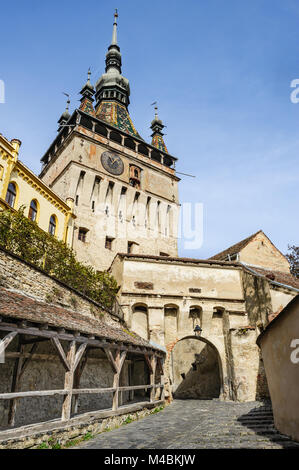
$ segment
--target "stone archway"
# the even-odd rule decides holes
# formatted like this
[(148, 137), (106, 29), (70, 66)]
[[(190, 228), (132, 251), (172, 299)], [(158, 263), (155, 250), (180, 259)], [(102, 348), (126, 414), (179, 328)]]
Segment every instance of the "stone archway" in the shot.
[(221, 359), (217, 348), (208, 340), (202, 337), (188, 336), (178, 341), (172, 351), (172, 365), (173, 387), (172, 389), (174, 398), (188, 399), (210, 399), (222, 397), (223, 387), (223, 376)]

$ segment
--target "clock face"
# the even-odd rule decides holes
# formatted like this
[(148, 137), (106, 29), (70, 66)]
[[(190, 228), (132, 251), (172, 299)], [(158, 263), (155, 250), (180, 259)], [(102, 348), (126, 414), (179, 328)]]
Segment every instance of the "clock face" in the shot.
[(101, 162), (105, 170), (115, 175), (120, 175), (123, 173), (124, 169), (124, 165), (122, 159), (117, 155), (113, 153), (106, 151), (102, 153), (101, 158)]

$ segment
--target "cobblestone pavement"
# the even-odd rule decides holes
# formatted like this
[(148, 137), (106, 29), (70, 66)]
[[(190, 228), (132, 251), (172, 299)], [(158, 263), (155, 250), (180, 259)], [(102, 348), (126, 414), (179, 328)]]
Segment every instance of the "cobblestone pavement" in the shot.
[(270, 403), (252, 402), (247, 403), (229, 402), (214, 400), (176, 400), (161, 412), (123, 426), (112, 431), (100, 434), (86, 443), (81, 444), (76, 448), (97, 449), (170, 449), (224, 448), (271, 448), (275, 449), (290, 448), (299, 448), (299, 444), (280, 434), (273, 426), (273, 417)]

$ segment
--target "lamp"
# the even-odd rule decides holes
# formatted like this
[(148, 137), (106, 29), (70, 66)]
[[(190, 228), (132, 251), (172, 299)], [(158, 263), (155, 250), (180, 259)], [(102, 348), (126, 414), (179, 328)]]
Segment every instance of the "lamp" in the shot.
[(202, 331), (202, 328), (198, 325), (196, 325), (194, 329), (194, 332), (196, 336), (200, 336)]

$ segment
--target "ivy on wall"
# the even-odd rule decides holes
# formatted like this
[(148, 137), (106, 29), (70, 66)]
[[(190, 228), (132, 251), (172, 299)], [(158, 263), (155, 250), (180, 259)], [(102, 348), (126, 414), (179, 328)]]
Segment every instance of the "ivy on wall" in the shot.
[(0, 246), (37, 267), (43, 271), (68, 285), (109, 309), (112, 308), (118, 289), (116, 281), (110, 274), (104, 271), (96, 271), (92, 266), (83, 264), (76, 259), (75, 252), (63, 242), (58, 240), (53, 236), (40, 229), (37, 224), (24, 216), (24, 206), (17, 211), (6, 210), (0, 211)]

